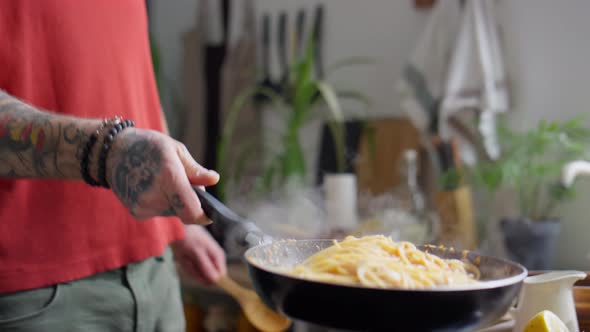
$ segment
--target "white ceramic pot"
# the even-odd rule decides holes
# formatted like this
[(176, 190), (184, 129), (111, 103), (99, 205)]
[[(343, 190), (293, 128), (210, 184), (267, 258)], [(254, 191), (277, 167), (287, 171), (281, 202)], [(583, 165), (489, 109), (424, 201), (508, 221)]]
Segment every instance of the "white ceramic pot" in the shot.
[(324, 185), (323, 183), (326, 215), (326, 219), (329, 227), (333, 230), (350, 230), (355, 228), (358, 224), (357, 197), (357, 178), (355, 174), (347, 173), (335, 173), (324, 175)]

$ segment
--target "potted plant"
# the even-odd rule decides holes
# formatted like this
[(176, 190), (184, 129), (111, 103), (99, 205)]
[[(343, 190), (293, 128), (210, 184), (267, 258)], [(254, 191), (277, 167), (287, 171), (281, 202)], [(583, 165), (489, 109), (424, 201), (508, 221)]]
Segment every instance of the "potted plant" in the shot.
[[(556, 209), (560, 204), (575, 197), (573, 187), (563, 185), (560, 179), (563, 167), (574, 159), (585, 159), (590, 138), (590, 129), (583, 125), (583, 118), (575, 118), (565, 122), (552, 122), (540, 121), (535, 128), (525, 131), (514, 131), (504, 126), (499, 129), (499, 137), (502, 150), (501, 156), (496, 160), (488, 160), (480, 162), (473, 167), (465, 168), (463, 174), (473, 185), (483, 187), (490, 193), (496, 194), (500, 189), (509, 189), (516, 194), (516, 207), (518, 214), (514, 216), (503, 216), (500, 221), (500, 230), (506, 250), (510, 258), (521, 263), (531, 270), (545, 270), (551, 268), (561, 224)], [(446, 175), (446, 181), (457, 181), (459, 173)]]
[[(225, 123), (218, 149), (218, 163), (222, 181), (218, 186), (218, 193), (221, 199), (228, 199), (228, 182), (232, 182), (232, 187), (241, 180), (244, 171), (250, 164), (257, 164), (258, 174), (255, 178), (254, 189), (248, 191), (250, 198), (257, 194), (257, 199), (264, 199), (270, 196), (277, 196), (277, 191), (282, 195), (291, 191), (300, 191), (310, 186), (306, 181), (311, 173), (306, 166), (306, 158), (301, 138), (302, 132), (313, 121), (322, 120), (328, 124), (334, 145), (338, 174), (343, 175), (346, 169), (345, 132), (345, 116), (342, 106), (342, 100), (351, 100), (360, 103), (363, 117), (371, 105), (369, 99), (359, 92), (339, 89), (327, 81), (314, 75), (315, 61), (313, 45), (310, 41), (305, 49), (304, 54), (291, 65), (287, 76), (288, 80), (281, 93), (267, 88), (253, 87), (239, 95), (236, 99)], [(241, 110), (247, 105), (261, 99), (260, 95), (266, 96), (265, 109), (280, 119), (282, 129), (275, 136), (275, 142), (236, 142), (231, 139)], [(348, 174), (335, 180), (327, 180), (331, 185), (327, 194), (327, 205), (349, 206), (349, 202), (356, 201), (356, 176)], [(348, 66), (371, 63), (368, 59), (361, 57), (355, 57), (342, 60), (326, 69), (326, 79), (337, 70)], [(264, 149), (264, 158), (256, 157), (252, 158), (254, 150)], [(235, 160), (229, 161), (230, 149), (239, 152)], [(339, 191), (346, 190), (334, 196), (334, 187)]]
[[(345, 117), (341, 105), (342, 100), (349, 99), (361, 102), (363, 111), (371, 107), (367, 97), (358, 92), (340, 90), (325, 80), (314, 77), (313, 71), (315, 67), (314, 50), (310, 42), (303, 56), (291, 65), (285, 93), (277, 93), (271, 89), (255, 87), (243, 92), (235, 101), (226, 121), (218, 148), (220, 173), (227, 179), (238, 177), (247, 162), (260, 162), (260, 160), (248, 160), (250, 149), (260, 148), (253, 142), (233, 142), (232, 137), (236, 123), (239, 119), (239, 113), (247, 104), (255, 102), (253, 96), (261, 94), (267, 96), (270, 112), (278, 113), (284, 128), (277, 136), (280, 148), (275, 151), (267, 151), (268, 158), (263, 161), (262, 173), (258, 179), (258, 188), (267, 192), (294, 182), (301, 182), (307, 173), (305, 157), (301, 143), (301, 132), (311, 121), (321, 119), (328, 123), (334, 140), (339, 169), (345, 170), (345, 131), (343, 123)], [(368, 59), (356, 57), (343, 60), (328, 68), (326, 72), (328, 77), (338, 69), (351, 65), (369, 63)], [(242, 158), (238, 158), (238, 162), (229, 165), (227, 158), (229, 149), (236, 149), (242, 151)], [(225, 183), (221, 182), (219, 192), (225, 196)], [(268, 146), (263, 143), (263, 148)]]

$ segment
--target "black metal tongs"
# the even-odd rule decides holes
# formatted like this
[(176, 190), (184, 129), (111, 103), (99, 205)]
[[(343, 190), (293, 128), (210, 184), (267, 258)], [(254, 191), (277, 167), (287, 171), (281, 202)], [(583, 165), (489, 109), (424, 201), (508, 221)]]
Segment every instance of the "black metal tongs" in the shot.
[(206, 216), (214, 222), (209, 227), (212, 234), (222, 245), (226, 251), (228, 257), (235, 258), (239, 258), (247, 249), (262, 244), (269, 243), (273, 240), (270, 236), (264, 233), (252, 222), (240, 216), (212, 195), (209, 193), (193, 185), (193, 188), (201, 202), (201, 206)]

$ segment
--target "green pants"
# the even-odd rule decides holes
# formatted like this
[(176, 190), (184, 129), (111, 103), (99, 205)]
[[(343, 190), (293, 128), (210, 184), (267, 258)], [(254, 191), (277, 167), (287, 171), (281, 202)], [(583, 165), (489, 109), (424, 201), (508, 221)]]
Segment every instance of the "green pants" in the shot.
[(21, 331), (25, 332), (40, 331), (82, 331), (86, 332), (101, 331), (132, 331), (143, 332), (148, 331), (177, 332), (185, 330), (185, 325), (178, 278), (175, 269), (171, 250), (167, 249), (163, 256), (158, 256), (114, 270), (102, 273), (79, 280), (33, 290), (0, 295), (0, 331), (4, 332)]

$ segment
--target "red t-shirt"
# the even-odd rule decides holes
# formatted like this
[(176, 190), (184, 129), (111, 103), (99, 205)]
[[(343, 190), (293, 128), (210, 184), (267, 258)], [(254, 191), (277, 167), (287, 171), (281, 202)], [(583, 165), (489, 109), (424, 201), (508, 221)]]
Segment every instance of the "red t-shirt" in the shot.
[[(0, 0), (0, 88), (40, 108), (81, 117), (99, 118), (120, 115), (134, 120), (137, 127), (162, 130), (160, 108), (151, 61), (148, 36), (147, 15), (144, 0), (100, 0), (90, 1), (68, 0)], [(80, 181), (40, 180), (0, 180), (0, 293), (35, 288), (77, 279), (118, 267), (159, 254), (171, 242), (184, 236), (182, 223), (174, 218), (156, 218), (142, 222), (134, 220), (110, 190), (93, 188)]]

